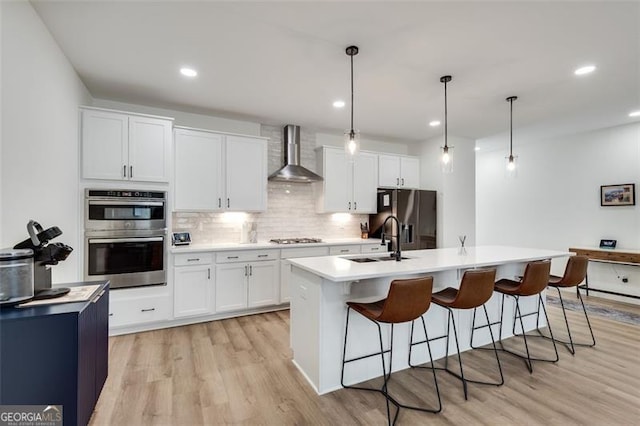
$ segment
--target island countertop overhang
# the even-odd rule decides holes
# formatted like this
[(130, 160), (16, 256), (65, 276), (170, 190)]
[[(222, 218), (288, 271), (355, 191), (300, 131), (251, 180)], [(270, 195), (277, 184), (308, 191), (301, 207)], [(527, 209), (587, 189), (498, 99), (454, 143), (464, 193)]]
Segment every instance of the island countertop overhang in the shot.
[(406, 251), (402, 255), (409, 258), (399, 262), (393, 261), (386, 261), (359, 263), (349, 260), (351, 258), (363, 257), (363, 255), (337, 256), (327, 256), (291, 259), (291, 264), (302, 269), (313, 273), (329, 281), (338, 282), (353, 281), (371, 278), (408, 275), (435, 272), (456, 269), (465, 269), (487, 267), (498, 264), (527, 262), (547, 258), (570, 257), (572, 252), (543, 249), (504, 246), (476, 246), (467, 248), (463, 251), (459, 248), (450, 248)]

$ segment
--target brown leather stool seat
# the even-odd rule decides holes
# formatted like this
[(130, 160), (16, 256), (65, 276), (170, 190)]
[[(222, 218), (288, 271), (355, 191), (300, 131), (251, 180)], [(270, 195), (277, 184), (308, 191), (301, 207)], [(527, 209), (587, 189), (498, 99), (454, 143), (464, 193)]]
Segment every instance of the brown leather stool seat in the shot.
[(582, 346), (593, 347), (596, 343), (595, 338), (580, 291), (577, 289), (577, 296), (581, 303), (583, 311), (592, 339), (590, 343), (577, 343), (573, 341), (565, 309), (564, 301), (560, 289), (563, 288), (577, 287), (586, 279), (589, 260), (587, 256), (582, 256), (579, 255), (570, 257), (567, 263), (563, 277), (550, 275), (548, 286), (556, 289), (560, 300), (569, 340), (568, 342), (557, 339), (556, 340), (564, 344), (572, 355), (575, 355), (575, 346)]
[(458, 358), (460, 373), (454, 372), (448, 368), (448, 357), (445, 358), (445, 367), (435, 367), (449, 373), (462, 380), (465, 399), (468, 398), (467, 382), (499, 386), (505, 383), (492, 330), (490, 329), (491, 338), (501, 379), (496, 382), (489, 382), (469, 379), (465, 377), (459, 345), (453, 309), (474, 309), (474, 321), (477, 308), (483, 307), (487, 321), (489, 320), (485, 304), (491, 297), (493, 293), (496, 271), (495, 269), (466, 270), (462, 278), (459, 289), (448, 287), (432, 295), (432, 302), (448, 310), (447, 329), (446, 334), (430, 340), (446, 338), (446, 349), (448, 354), (450, 330), (450, 325), (453, 324), (454, 335)]
[[(473, 330), (492, 326), (499, 323), (499, 337), (501, 350), (524, 359), (530, 373), (533, 373), (532, 361), (558, 362), (559, 358), (556, 345), (553, 336), (544, 303), (541, 294), (545, 289), (549, 281), (551, 260), (544, 260), (527, 263), (525, 270), (524, 275), (519, 281), (507, 279), (501, 279), (495, 283), (494, 290), (502, 295), (500, 321), (492, 323), (488, 321), (486, 325), (476, 327), (475, 322), (472, 331), (472, 343), (473, 341)], [(537, 358), (531, 357), (527, 341), (527, 335), (524, 331), (523, 317), (531, 315), (537, 315), (536, 324), (539, 324), (539, 312), (540, 306), (542, 306), (546, 319), (555, 353), (555, 358), (551, 359)], [(513, 324), (513, 335), (523, 337), (526, 354), (524, 354), (506, 349), (502, 342), (502, 333), (503, 325), (502, 321), (504, 310), (504, 300), (506, 295), (515, 298), (515, 308)], [(520, 297), (537, 295), (538, 301), (538, 311), (526, 314), (522, 314), (519, 301)], [(516, 334), (516, 320), (520, 323), (522, 334)]]
[[(433, 283), (433, 277), (429, 276), (421, 278), (395, 280), (391, 282), (387, 298), (369, 303), (347, 302), (347, 311), (341, 378), (342, 387), (362, 390), (380, 392), (386, 397), (387, 418), (389, 425), (396, 422), (401, 407), (405, 408), (427, 412), (437, 413), (441, 411), (442, 407), (440, 395), (430, 347), (428, 349), (438, 401), (438, 408), (432, 408), (411, 406), (400, 403), (388, 393), (387, 386), (391, 376), (391, 370), (393, 350), (393, 338), (394, 324), (411, 322), (413, 332), (413, 322), (420, 317), (426, 337), (426, 325), (422, 315), (430, 308)], [(346, 353), (349, 325), (349, 316), (352, 309), (377, 325), (380, 351), (372, 354), (346, 359)], [(378, 355), (381, 357), (384, 383), (381, 389), (368, 388), (356, 386), (345, 385), (344, 380), (345, 364)], [(391, 325), (390, 344), (388, 351), (383, 348), (381, 323), (386, 323)], [(384, 353), (389, 353), (389, 370), (388, 375), (384, 358)], [(397, 407), (393, 420), (391, 419), (390, 402)]]

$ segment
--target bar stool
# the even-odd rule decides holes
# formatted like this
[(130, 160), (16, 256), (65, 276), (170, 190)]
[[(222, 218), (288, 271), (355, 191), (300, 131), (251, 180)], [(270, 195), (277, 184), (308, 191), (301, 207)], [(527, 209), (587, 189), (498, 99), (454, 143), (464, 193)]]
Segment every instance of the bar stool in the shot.
[[(544, 303), (543, 303), (541, 294), (548, 284), (550, 275), (550, 260), (545, 260), (527, 263), (525, 270), (524, 275), (520, 281), (516, 281), (508, 279), (501, 279), (495, 283), (494, 291), (502, 294), (500, 321), (491, 323), (477, 327), (473, 323), (471, 341), (471, 345), (473, 348), (473, 331), (479, 329), (499, 324), (500, 350), (523, 359), (530, 373), (534, 372), (533, 371), (532, 361), (557, 362), (559, 358), (556, 345)], [(522, 314), (519, 301), (520, 297), (538, 295), (538, 309), (542, 306), (550, 333), (550, 340), (552, 341), (556, 359), (538, 358), (531, 357), (523, 322), (523, 317), (537, 314), (537, 312)], [(526, 355), (521, 353), (512, 351), (505, 348), (502, 342), (502, 337), (504, 306), (505, 296), (512, 296), (515, 300), (515, 307), (513, 329), (514, 336), (519, 336), (523, 337), (525, 347)], [(522, 334), (516, 334), (515, 330), (516, 326), (516, 321), (518, 319), (522, 330)], [(541, 337), (538, 335), (531, 335), (528, 337)]]
[[(575, 343), (572, 337), (562, 295), (561, 288), (565, 288), (576, 287), (584, 281), (586, 277), (589, 260), (587, 256), (576, 255), (569, 258), (563, 277), (551, 275), (548, 284), (549, 287), (553, 287), (557, 289), (567, 330), (569, 341), (555, 340), (564, 344), (572, 355), (575, 355), (575, 346), (593, 347), (596, 343), (594, 335), (581, 294), (577, 290), (577, 295), (581, 303), (585, 317), (592, 339), (591, 343)], [(540, 332), (543, 337), (550, 338), (544, 335)], [(539, 307), (538, 309), (538, 318), (539, 316)]]
[[(433, 284), (433, 277), (429, 276), (422, 278), (395, 280), (391, 282), (387, 298), (370, 303), (347, 302), (347, 313), (341, 375), (341, 383), (344, 388), (349, 388), (382, 393), (386, 399), (386, 403), (388, 424), (395, 424), (401, 407), (404, 408), (434, 413), (441, 412), (442, 406), (435, 370), (432, 368), (434, 382), (438, 399), (438, 407), (434, 409), (430, 408), (411, 406), (400, 403), (387, 392), (387, 385), (391, 377), (393, 345), (393, 337), (394, 325), (411, 321), (412, 325), (417, 318), (421, 318), (424, 331), (426, 337), (426, 325), (422, 315), (429, 309)], [(352, 309), (374, 323), (378, 329), (380, 351), (375, 353), (346, 360), (346, 353), (349, 323), (349, 315)], [(383, 387), (379, 389), (344, 385), (344, 379), (345, 364), (378, 355), (381, 357), (384, 382)], [(391, 325), (391, 340), (389, 349), (383, 349), (382, 334), (380, 323), (386, 323)], [(396, 406), (397, 410), (392, 423), (391, 419), (389, 402)], [(384, 353), (389, 353), (389, 373), (387, 374), (384, 357)], [(427, 343), (430, 361), (433, 366), (430, 347)]]
[(431, 339), (431, 341), (446, 338), (446, 349), (448, 354), (450, 329), (452, 323), (457, 352), (460, 374), (448, 369), (448, 355), (445, 359), (445, 367), (436, 367), (436, 369), (445, 371), (462, 381), (465, 400), (468, 399), (467, 383), (472, 383), (499, 386), (505, 383), (492, 330), (489, 330), (500, 376), (500, 382), (489, 382), (469, 379), (465, 377), (461, 356), (453, 309), (474, 309), (474, 320), (476, 309), (482, 306), (488, 323), (489, 321), (488, 313), (485, 304), (491, 297), (493, 293), (496, 271), (495, 269), (481, 269), (477, 270), (469, 270), (464, 273), (459, 289), (449, 287), (432, 295), (432, 302), (448, 310), (447, 329), (446, 334)]

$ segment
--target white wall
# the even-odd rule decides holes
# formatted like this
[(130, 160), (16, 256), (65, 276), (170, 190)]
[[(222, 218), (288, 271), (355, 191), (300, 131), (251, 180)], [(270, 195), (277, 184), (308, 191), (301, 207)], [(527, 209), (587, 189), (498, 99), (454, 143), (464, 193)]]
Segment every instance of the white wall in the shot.
[[(91, 103), (91, 96), (29, 2), (1, 2), (2, 62), (2, 152), (0, 156), (1, 190), (0, 196), (1, 218), (0, 247), (12, 246), (27, 237), (26, 225), (29, 219), (35, 219), (45, 227), (58, 226), (64, 233), (53, 242), (63, 242), (76, 249), (80, 248), (79, 223), (78, 161), (78, 105)], [(80, 262), (77, 253), (72, 253), (66, 261), (53, 268), (53, 277), (56, 282), (75, 281), (79, 279)]]
[[(514, 179), (507, 179), (504, 174), (506, 147), (502, 150), (479, 151), (477, 155), (477, 237), (479, 244), (502, 244), (566, 250), (570, 247), (597, 246), (601, 238), (618, 239), (618, 247), (640, 250), (640, 203), (629, 207), (600, 207), (600, 185), (627, 183), (635, 183), (637, 198), (640, 182), (640, 123), (611, 128), (536, 141), (514, 146), (514, 154), (519, 156), (518, 176)], [(600, 285), (609, 288), (640, 293), (640, 273), (631, 267), (614, 269), (609, 265), (592, 265), (590, 267), (590, 275), (599, 276)], [(623, 286), (617, 277), (625, 274), (635, 274), (628, 285)], [(491, 145), (493, 137), (478, 143)]]
[(440, 148), (443, 144), (442, 137), (436, 137), (421, 143), (415, 154), (420, 156), (421, 184), (421, 189), (432, 189), (438, 191), (437, 202), (437, 247), (456, 247), (460, 245), (458, 235), (467, 235), (465, 246), (476, 246), (475, 211), (475, 142), (470, 139), (455, 137), (448, 137), (448, 145), (453, 148), (453, 172), (445, 174), (440, 169)]
[(174, 125), (188, 127), (225, 132), (259, 136), (261, 127), (260, 123), (248, 121), (230, 119), (208, 115), (190, 113), (181, 111), (120, 102), (97, 98), (93, 100), (92, 106), (111, 109), (169, 117), (174, 118)]

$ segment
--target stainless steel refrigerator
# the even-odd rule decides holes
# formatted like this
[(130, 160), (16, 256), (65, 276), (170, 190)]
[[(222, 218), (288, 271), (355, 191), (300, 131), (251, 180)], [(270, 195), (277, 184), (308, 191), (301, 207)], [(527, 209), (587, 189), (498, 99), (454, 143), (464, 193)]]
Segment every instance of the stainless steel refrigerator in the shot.
[[(377, 189), (377, 214), (370, 214), (370, 238), (381, 238), (383, 222), (392, 214), (397, 217), (401, 225), (400, 236), (401, 250), (410, 250), (436, 248), (436, 191), (400, 189)], [(395, 249), (395, 237), (398, 233), (396, 227), (395, 221), (389, 220), (384, 230), (385, 238), (393, 237), (393, 246)]]

